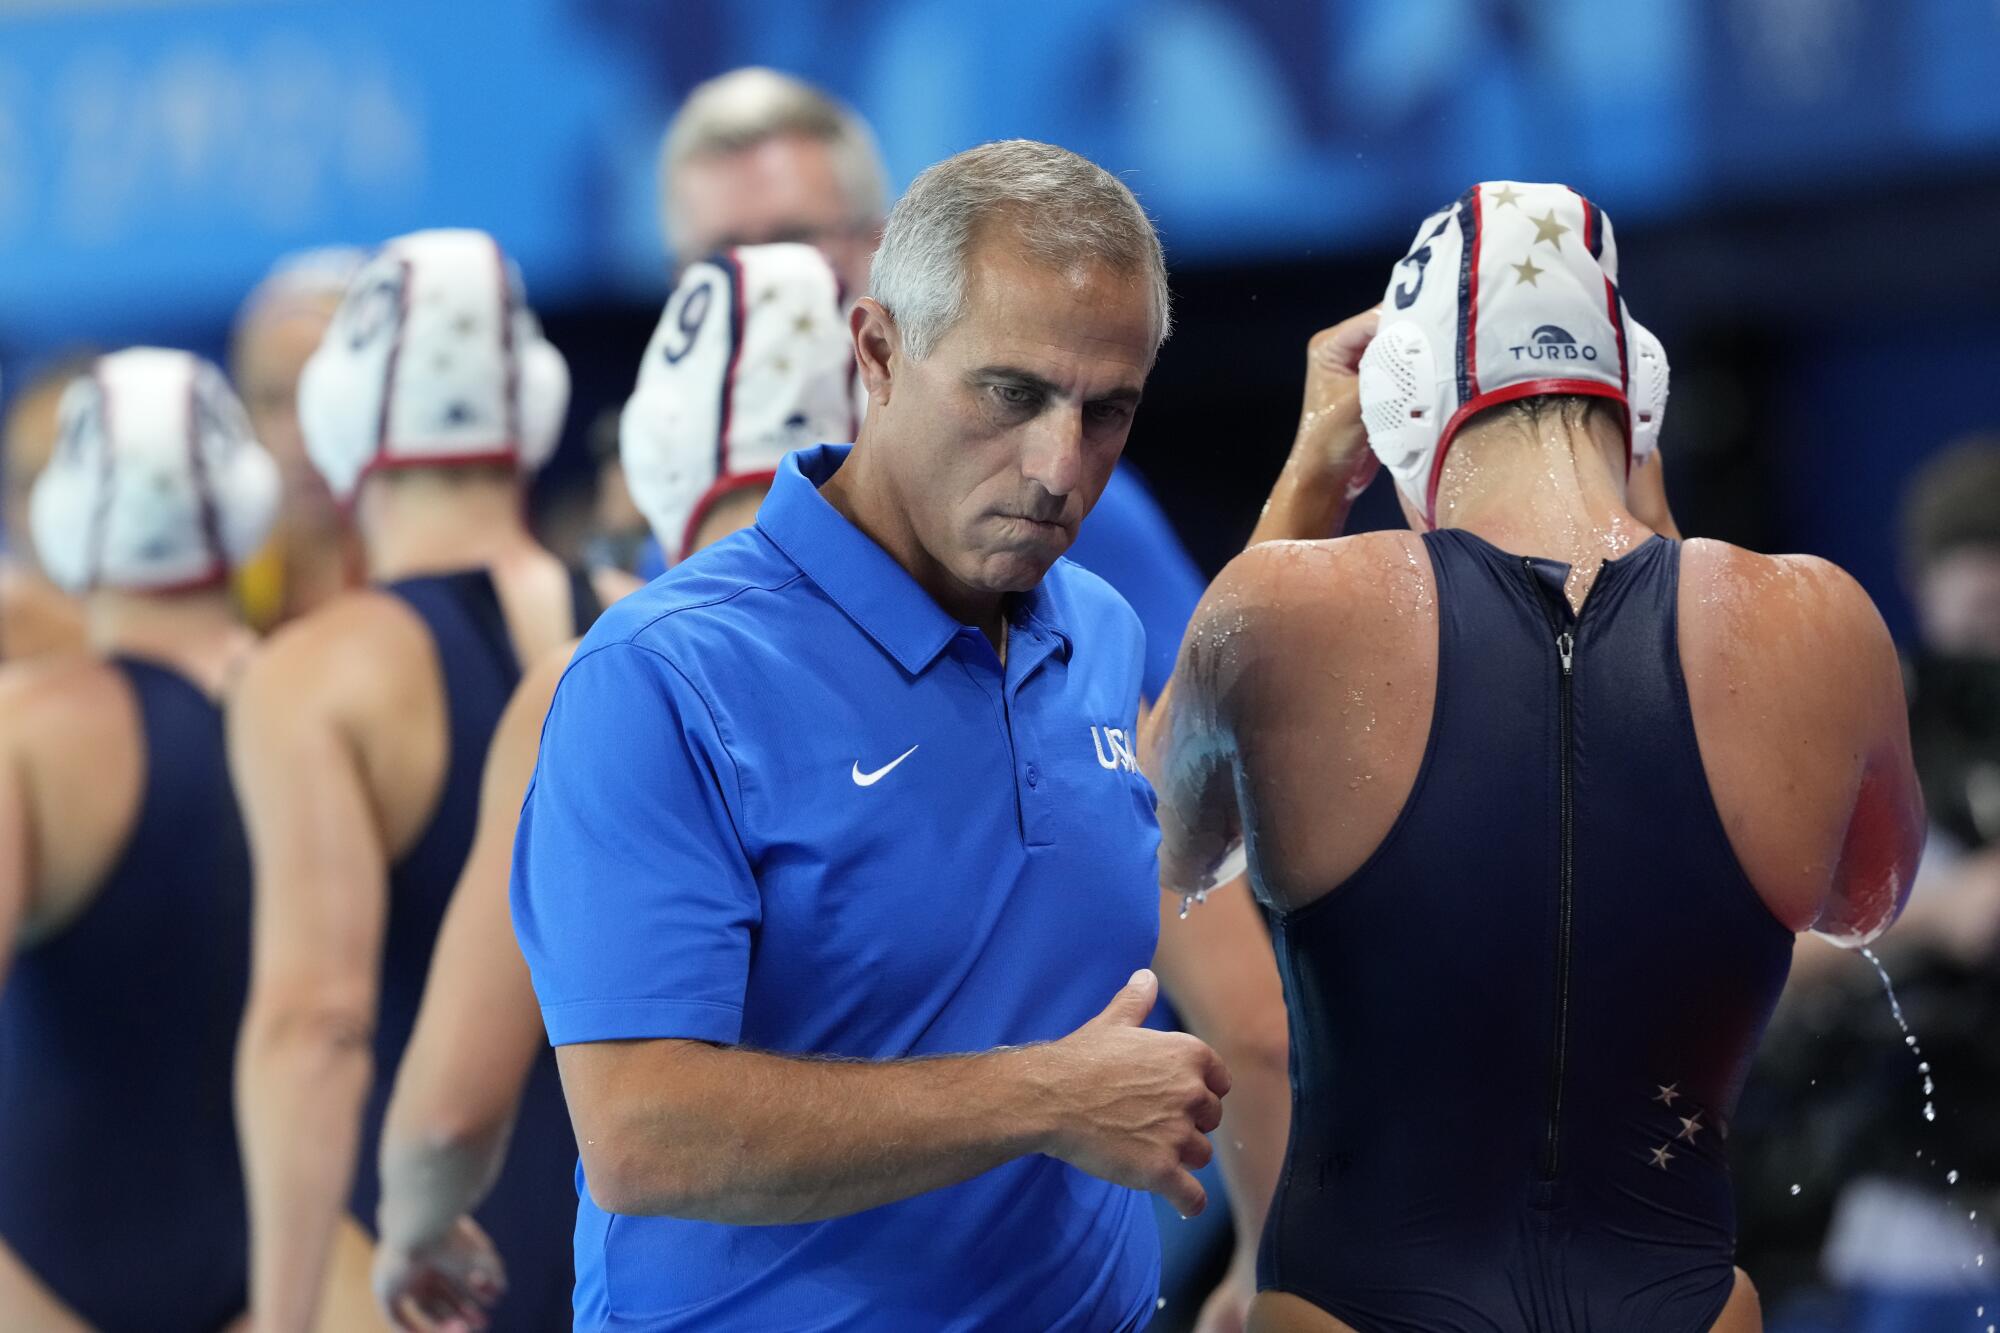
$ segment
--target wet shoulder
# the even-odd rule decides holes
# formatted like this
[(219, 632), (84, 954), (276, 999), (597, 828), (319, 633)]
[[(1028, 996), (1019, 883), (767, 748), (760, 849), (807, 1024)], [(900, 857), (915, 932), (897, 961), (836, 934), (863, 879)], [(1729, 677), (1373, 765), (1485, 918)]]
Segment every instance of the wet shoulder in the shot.
[(1692, 539), (1683, 544), (1680, 601), (1683, 657), (1711, 656), (1740, 667), (1762, 656), (1805, 664), (1847, 660), (1882, 647), (1888, 634), (1874, 605), (1860, 585), (1838, 565), (1819, 557), (1794, 554), (1765, 555), (1713, 539)]
[(375, 718), (388, 722), (404, 714), (412, 704), (437, 694), (437, 650), (423, 621), (404, 601), (388, 592), (371, 588), (346, 591), (311, 613), (282, 627), (261, 645), (229, 701), (232, 710), (245, 705), (329, 716), (364, 724)]
[(1196, 619), (1212, 629), (1227, 623), (1282, 638), (1320, 626), (1359, 627), (1395, 618), (1434, 602), (1434, 574), (1421, 537), (1413, 532), (1392, 529), (1320, 541), (1272, 541), (1253, 546), (1231, 561), (1208, 591)]

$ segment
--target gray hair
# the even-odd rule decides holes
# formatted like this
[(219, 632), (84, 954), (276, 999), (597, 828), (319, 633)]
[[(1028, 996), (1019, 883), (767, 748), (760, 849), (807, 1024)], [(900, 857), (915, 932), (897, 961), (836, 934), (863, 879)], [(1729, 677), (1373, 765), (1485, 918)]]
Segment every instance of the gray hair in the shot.
[(964, 312), (969, 251), (982, 226), (996, 221), (1010, 229), (1012, 242), (1032, 259), (1062, 269), (1089, 262), (1146, 278), (1154, 309), (1155, 351), (1171, 332), (1170, 302), (1163, 251), (1154, 228), (1132, 192), (1111, 173), (1069, 150), (1030, 140), (1004, 140), (981, 145), (931, 166), (917, 177), (892, 212), (872, 264), (869, 294), (895, 317), (906, 356), (921, 361)]
[(685, 254), (685, 227), (673, 200), (671, 185), (674, 174), (689, 161), (738, 153), (775, 137), (794, 135), (827, 144), (854, 223), (871, 225), (883, 218), (888, 202), (887, 172), (874, 134), (856, 111), (810, 84), (772, 69), (752, 66), (734, 70), (701, 83), (692, 90), (667, 127), (660, 154), (660, 191), (665, 229), (675, 253), (688, 261), (702, 256)]

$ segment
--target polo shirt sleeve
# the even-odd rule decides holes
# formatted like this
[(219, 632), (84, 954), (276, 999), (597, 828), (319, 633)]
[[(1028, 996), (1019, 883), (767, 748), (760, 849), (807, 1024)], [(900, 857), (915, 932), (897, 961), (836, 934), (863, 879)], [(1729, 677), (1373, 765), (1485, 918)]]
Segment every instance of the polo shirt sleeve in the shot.
[(728, 1043), (738, 1040), (753, 931), (760, 920), (760, 896), (731, 811), (741, 807), (736, 771), (707, 702), (665, 656), (631, 642), (615, 642), (594, 648), (569, 666), (545, 722), (537, 767), (523, 806), (514, 852), (510, 899), (516, 928), (552, 1045), (621, 1039), (681, 1038)]

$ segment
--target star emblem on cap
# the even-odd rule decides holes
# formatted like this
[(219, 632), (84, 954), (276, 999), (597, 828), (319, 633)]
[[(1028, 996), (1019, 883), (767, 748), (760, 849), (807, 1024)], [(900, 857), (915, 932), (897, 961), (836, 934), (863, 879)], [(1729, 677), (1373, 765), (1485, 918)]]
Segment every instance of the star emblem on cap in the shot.
[(1491, 196), (1495, 207), (1517, 205), (1519, 194), (1512, 189), (1511, 185), (1505, 185)]
[(1665, 1171), (1669, 1162), (1674, 1159), (1674, 1155), (1669, 1150), (1669, 1145), (1663, 1145), (1651, 1151), (1650, 1164)]
[(1698, 1112), (1692, 1117), (1678, 1117), (1682, 1128), (1676, 1136), (1676, 1140), (1683, 1140), (1693, 1143), (1696, 1134), (1704, 1128), (1701, 1122), (1700, 1113)]
[(1545, 270), (1533, 264), (1531, 257), (1520, 263), (1513, 263), (1508, 266), (1515, 268), (1520, 282), (1538, 286), (1537, 279)]
[(1559, 248), (1559, 237), (1571, 229), (1567, 226), (1556, 221), (1552, 207), (1546, 216), (1540, 219), (1528, 218), (1536, 227), (1535, 243), (1546, 241)]
[(1650, 1099), (1670, 1107), (1677, 1098), (1682, 1095), (1678, 1089), (1678, 1082), (1662, 1086), (1656, 1085), (1659, 1091)]

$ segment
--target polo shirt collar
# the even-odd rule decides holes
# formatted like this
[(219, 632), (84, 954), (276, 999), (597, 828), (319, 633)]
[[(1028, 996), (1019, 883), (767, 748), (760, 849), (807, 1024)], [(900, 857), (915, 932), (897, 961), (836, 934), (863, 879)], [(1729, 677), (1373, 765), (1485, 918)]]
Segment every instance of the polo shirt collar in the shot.
[(826, 444), (790, 453), (783, 459), (756, 520), (756, 526), (820, 588), (838, 607), (909, 673), (924, 672), (963, 629), (899, 563), (822, 497), (818, 488), (845, 462), (852, 445)]

